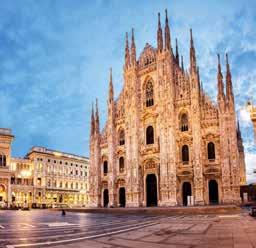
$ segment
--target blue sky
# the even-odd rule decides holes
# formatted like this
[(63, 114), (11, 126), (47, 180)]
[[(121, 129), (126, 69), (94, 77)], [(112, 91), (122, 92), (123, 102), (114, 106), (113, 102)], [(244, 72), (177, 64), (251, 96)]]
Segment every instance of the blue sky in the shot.
[(147, 42), (155, 46), (156, 40), (157, 12), (161, 12), (163, 21), (164, 8), (167, 8), (170, 21), (172, 42), (178, 37), (180, 53), (184, 56), (186, 67), (188, 63), (189, 35), (189, 27), (193, 28), (197, 57), (205, 90), (215, 101), (216, 97), (216, 53), (220, 53), (224, 67), (224, 53), (229, 52), (233, 80), (237, 112), (240, 120), (246, 153), (247, 171), (249, 182), (256, 181), (252, 173), (252, 167), (256, 168), (256, 150), (253, 144), (253, 131), (249, 116), (244, 107), (249, 98), (256, 103), (256, 28), (256, 1), (153, 1), (117, 1), (103, 0), (91, 1), (49, 0), (39, 1), (23, 0), (9, 1), (1, 1), (0, 15), (0, 127), (10, 127), (16, 137), (13, 146), (13, 156), (24, 156), (30, 147), (38, 145), (73, 153), (84, 155), (88, 155), (88, 145), (91, 102), (98, 96), (101, 116), (101, 125), (103, 125), (106, 117), (106, 102), (108, 89), (109, 67), (113, 66), (113, 72), (115, 95), (119, 93), (123, 84), (122, 71), (124, 56), (124, 44), (125, 32), (134, 27), (138, 55)]

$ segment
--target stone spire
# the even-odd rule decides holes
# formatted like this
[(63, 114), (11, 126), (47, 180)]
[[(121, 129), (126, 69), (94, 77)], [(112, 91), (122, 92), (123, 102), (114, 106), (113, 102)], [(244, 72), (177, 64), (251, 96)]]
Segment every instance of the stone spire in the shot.
[(230, 68), (228, 57), (228, 55), (226, 52), (226, 95), (228, 102), (233, 102), (234, 100), (233, 91), (232, 80)]
[(196, 73), (196, 78), (197, 80), (196, 81), (197, 85), (196, 85), (198, 89), (200, 95), (201, 91), (201, 84), (200, 73), (199, 66), (197, 66)]
[(223, 77), (221, 69), (220, 56), (218, 53), (217, 57), (218, 55), (218, 71), (217, 75), (218, 87), (218, 97), (217, 95), (218, 101), (224, 100), (225, 98), (224, 90)]
[(126, 39), (125, 54), (125, 68), (128, 68), (130, 65), (130, 56), (129, 43), (128, 38), (128, 34), (126, 31)]
[(240, 126), (239, 121), (237, 118), (237, 137), (238, 139), (242, 139), (241, 134)]
[(136, 65), (136, 49), (134, 35), (134, 30), (132, 27), (132, 31), (131, 46), (131, 59), (130, 57), (131, 61), (131, 65)]
[(94, 112), (94, 108), (92, 103), (91, 119), (91, 138), (94, 134), (95, 130), (95, 123)]
[(165, 23), (165, 49), (171, 51), (171, 43), (170, 30), (168, 20), (167, 8), (165, 11), (166, 16)]
[(198, 85), (200, 89), (200, 73), (199, 66), (197, 66), (197, 75)]
[(176, 56), (175, 54), (176, 60), (179, 66), (179, 55), (178, 46), (178, 42), (177, 38), (175, 39), (176, 43)]
[(190, 73), (195, 72), (196, 72), (197, 67), (196, 64), (196, 58), (194, 44), (193, 38), (192, 29), (190, 29)]
[(204, 90), (203, 83), (201, 80), (200, 86), (201, 92), (200, 90), (201, 99), (204, 104), (205, 101), (205, 95)]
[(114, 92), (113, 88), (112, 73), (112, 68), (110, 68), (110, 72), (109, 87), (109, 103), (112, 103), (114, 99)]
[(98, 104), (98, 100), (96, 97), (96, 106), (95, 121), (95, 133), (98, 134), (100, 133), (99, 121), (99, 117)]
[(183, 56), (181, 56), (181, 68), (183, 73), (184, 73), (184, 69)]
[(160, 13), (158, 13), (158, 23), (157, 38), (157, 46), (158, 52), (161, 52), (163, 49), (163, 39), (162, 30), (160, 18)]

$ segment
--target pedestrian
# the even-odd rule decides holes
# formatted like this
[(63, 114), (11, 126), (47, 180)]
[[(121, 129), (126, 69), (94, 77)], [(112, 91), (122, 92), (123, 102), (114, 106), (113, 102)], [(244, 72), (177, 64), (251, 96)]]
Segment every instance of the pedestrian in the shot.
[(66, 214), (65, 210), (63, 208), (62, 210), (62, 216), (65, 216)]

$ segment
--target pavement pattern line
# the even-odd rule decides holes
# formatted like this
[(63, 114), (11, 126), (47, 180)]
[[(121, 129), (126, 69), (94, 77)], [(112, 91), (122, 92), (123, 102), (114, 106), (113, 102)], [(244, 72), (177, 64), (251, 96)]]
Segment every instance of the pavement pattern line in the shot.
[[(39, 227), (37, 226), (38, 229), (33, 230), (33, 233), (40, 233), (40, 234), (49, 232), (49, 230), (56, 231), (75, 230), (80, 229), (78, 228), (83, 228), (84, 231), (88, 229), (86, 228), (89, 228), (89, 230), (99, 227), (110, 227), (114, 225), (124, 224), (124, 221), (118, 221), (120, 220), (116, 221), (109, 221), (101, 222), (101, 224), (87, 225), (78, 224), (70, 226), (65, 226), (51, 227), (47, 226)], [(18, 232), (22, 232), (22, 234), (26, 234), (22, 231), (26, 231), (28, 232), (32, 231), (26, 228), (26, 229), (19, 228), (19, 230), (16, 229), (12, 227), (13, 228), (7, 228), (4, 230), (0, 230), (0, 236), (6, 234), (15, 234), (16, 237), (17, 233)], [(125, 221), (125, 225), (128, 225), (135, 224), (139, 221), (135, 219), (133, 220)], [(152, 221), (155, 219), (153, 218), (151, 218), (143, 220), (145, 225), (146, 222)]]
[(142, 225), (137, 226), (120, 230), (110, 232), (106, 233), (93, 235), (91, 236), (75, 238), (67, 240), (61, 240), (49, 242), (32, 243), (28, 244), (27, 244), (7, 245), (6, 248), (11, 248), (33, 246), (46, 245), (61, 244), (78, 241), (91, 239), (96, 238), (117, 234), (134, 230), (153, 225), (157, 223), (156, 221), (155, 223), (153, 223)]
[[(36, 239), (37, 239), (42, 236), (31, 236), (24, 238), (10, 238), (0, 239), (0, 241), (6, 242), (7, 241), (26, 241)], [(71, 233), (65, 233), (65, 237), (69, 237), (70, 236), (74, 237), (75, 236), (79, 236), (97, 232), (99, 230), (95, 229), (97, 230), (91, 230), (87, 231), (83, 230), (77, 230), (81, 232)], [(112, 230), (119, 229), (124, 227), (124, 225), (118, 226), (108, 225), (104, 225), (103, 227), (102, 225), (101, 231), (108, 230)], [(51, 239), (63, 238), (63, 232), (60, 233), (62, 234), (56, 235), (56, 233), (50, 233), (53, 235), (49, 235), (45, 236), (46, 238)], [(125, 224), (126, 228), (127, 226), (134, 227), (132, 226), (137, 226), (139, 225), (135, 223), (129, 225)], [(153, 223), (155, 223), (156, 222), (149, 221), (142, 223), (145, 225)], [(111, 227), (112, 226), (114, 227)]]

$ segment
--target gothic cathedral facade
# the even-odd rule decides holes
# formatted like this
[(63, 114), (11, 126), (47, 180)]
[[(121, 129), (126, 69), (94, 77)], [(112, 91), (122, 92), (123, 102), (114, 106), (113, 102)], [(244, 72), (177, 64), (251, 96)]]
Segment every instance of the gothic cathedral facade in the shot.
[(100, 132), (98, 107), (96, 102), (96, 113), (92, 109), (91, 122), (90, 146), (89, 188), (90, 206), (95, 207), (120, 206), (127, 207), (164, 206), (186, 205), (193, 204), (198, 205), (236, 203), (240, 203), (240, 186), (246, 182), (243, 144), (236, 116), (231, 74), (227, 54), (226, 58), (226, 84), (224, 85), (219, 54), (218, 61), (216, 87), (218, 91), (216, 104), (211, 101), (204, 91), (200, 82), (199, 69), (197, 65), (192, 30), (190, 30), (190, 65), (188, 70), (184, 70), (183, 57), (179, 55), (177, 41), (175, 52), (173, 51), (167, 13), (166, 13), (164, 33), (161, 28), (160, 15), (158, 13), (157, 49), (147, 43), (137, 60), (135, 42), (133, 29), (130, 46), (126, 33), (125, 61), (123, 74), (124, 78), (124, 86), (118, 98), (114, 100), (114, 93), (112, 81), (112, 71), (110, 75), (108, 105), (108, 117), (104, 128)]

